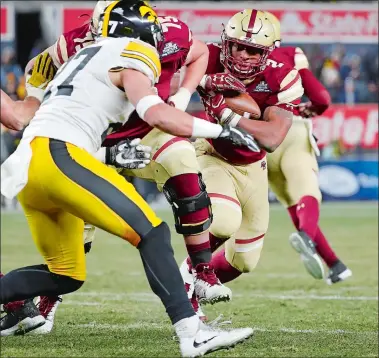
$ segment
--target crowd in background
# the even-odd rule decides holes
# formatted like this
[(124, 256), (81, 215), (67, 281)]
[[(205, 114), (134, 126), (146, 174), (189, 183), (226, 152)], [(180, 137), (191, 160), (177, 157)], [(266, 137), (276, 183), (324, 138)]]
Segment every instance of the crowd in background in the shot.
[[(343, 45), (339, 44), (329, 45), (302, 44), (301, 47), (307, 55), (312, 70), (330, 92), (333, 103), (345, 103), (349, 104), (360, 103), (378, 103), (378, 46), (366, 45)], [(22, 100), (25, 96), (25, 84), (24, 71), (17, 62), (15, 50), (11, 47), (4, 47), (1, 54), (1, 88), (15, 100)], [(22, 133), (10, 130), (1, 126), (1, 163), (15, 150)], [(136, 180), (135, 184), (142, 195), (150, 202), (163, 199), (158, 194), (154, 184)], [(42, 40), (38, 40), (30, 53), (30, 58), (34, 57), (46, 47)], [(344, 154), (336, 142), (330, 147), (325, 149), (335, 156), (339, 156)], [(196, 94), (193, 98), (193, 102), (200, 102)]]

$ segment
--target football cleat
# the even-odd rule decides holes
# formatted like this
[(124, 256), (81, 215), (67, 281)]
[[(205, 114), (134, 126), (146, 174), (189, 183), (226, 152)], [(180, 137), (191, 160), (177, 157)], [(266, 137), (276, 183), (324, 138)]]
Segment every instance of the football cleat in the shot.
[(338, 260), (329, 270), (328, 278), (326, 280), (327, 284), (331, 285), (336, 283), (339, 282), (343, 281), (352, 276), (352, 271), (343, 264), (342, 261)]
[(203, 263), (197, 265), (192, 271), (194, 278), (194, 290), (200, 304), (213, 304), (218, 302), (227, 301), (231, 300), (232, 296), (232, 291), (221, 283), (215, 274), (214, 270), (212, 265)]
[[(227, 330), (215, 329), (208, 326), (198, 320), (194, 321), (192, 317), (181, 320), (189, 323), (182, 328), (182, 330), (176, 329), (179, 340), (181, 353), (182, 357), (198, 357), (222, 349), (228, 349), (233, 347), (237, 344), (242, 342), (253, 335), (253, 328), (247, 328), (235, 329)], [(195, 331), (192, 326), (196, 323)], [(183, 321), (178, 323), (183, 325)]]
[(306, 269), (314, 278), (319, 279), (324, 279), (324, 268), (322, 262), (315, 249), (315, 246), (313, 242), (306, 233), (302, 231), (300, 231), (291, 234), (289, 238), (290, 244), (293, 248), (293, 249), (299, 253), (302, 261)]
[(0, 324), (1, 336), (22, 335), (34, 330), (44, 325), (45, 323), (45, 319), (31, 299), (29, 299), (24, 301), (24, 303), (16, 307), (12, 307), (11, 304), (4, 305), (4, 310), (7, 314), (1, 318)]
[(41, 296), (38, 305), (39, 310), (41, 314), (45, 317), (45, 321), (46, 321), (44, 325), (32, 331), (31, 334), (47, 334), (51, 332), (53, 328), (55, 315), (58, 306), (62, 301), (62, 296)]

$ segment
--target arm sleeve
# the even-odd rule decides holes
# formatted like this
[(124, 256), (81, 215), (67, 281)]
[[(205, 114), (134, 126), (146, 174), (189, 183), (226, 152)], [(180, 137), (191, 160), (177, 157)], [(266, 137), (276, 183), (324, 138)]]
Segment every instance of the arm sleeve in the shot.
[(312, 110), (319, 115), (323, 113), (329, 106), (331, 102), (331, 98), (327, 90), (313, 74), (309, 69), (301, 69), (299, 72), (301, 77), (305, 95), (307, 96), (312, 103)]

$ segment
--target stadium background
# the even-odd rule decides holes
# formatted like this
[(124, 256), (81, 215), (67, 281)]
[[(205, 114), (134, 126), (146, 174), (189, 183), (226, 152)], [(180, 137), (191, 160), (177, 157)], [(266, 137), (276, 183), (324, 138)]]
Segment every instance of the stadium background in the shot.
[[(333, 105), (320, 117), (314, 119), (314, 131), (322, 151), (320, 159), (320, 184), (325, 200), (376, 200), (378, 196), (378, 17), (377, 3), (369, 2), (349, 3), (336, 1), (332, 2), (296, 2), (296, 8), (284, 2), (259, 2), (259, 8), (270, 10), (281, 20), (283, 44), (301, 46), (308, 57), (312, 69), (331, 94)], [(1, 88), (14, 98), (23, 98), (25, 94), (23, 70), (28, 60), (53, 43), (60, 34), (88, 20), (95, 1), (44, 1), (3, 1), (1, 7)], [(189, 25), (195, 36), (207, 42), (219, 42), (221, 26), (234, 13), (247, 4), (241, 2), (170, 1), (153, 3), (159, 7), (159, 14), (178, 16)], [(157, 193), (154, 184), (135, 180), (136, 185), (145, 198), (156, 206), (165, 205), (165, 199)], [(2, 129), (2, 161), (13, 151), (21, 134)], [(188, 109), (194, 112), (202, 109), (199, 99), (195, 93)], [(6, 203), (3, 199), (3, 205), (12, 207), (13, 203)], [(275, 199), (270, 192), (270, 199)]]
[[(294, 230), (285, 210), (276, 204), (271, 205), (269, 230), (259, 265), (251, 275), (243, 275), (229, 286), (233, 291), (233, 302), (204, 308), (208, 317), (213, 320), (221, 313), (237, 327), (252, 326), (256, 331), (253, 340), (230, 352), (222, 352), (211, 356), (232, 357), (378, 357), (378, 351), (378, 54), (378, 3), (363, 1), (348, 3), (336, 1), (311, 2), (248, 2), (221, 1), (207, 2), (183, 0), (179, 2), (155, 3), (163, 14), (178, 16), (188, 23), (195, 35), (206, 41), (218, 42), (222, 22), (248, 4), (272, 11), (282, 22), (283, 44), (295, 44), (304, 48), (313, 70), (332, 94), (333, 105), (326, 113), (314, 120), (314, 128), (322, 149), (320, 183), (325, 201), (321, 213), (321, 224), (333, 247), (353, 271), (353, 277), (342, 284), (327, 286), (324, 282), (312, 279), (305, 271), (301, 262), (288, 244), (288, 235)], [(132, 246), (100, 231), (87, 258), (88, 280), (79, 292), (64, 296), (63, 303), (58, 309), (54, 331), (48, 337), (30, 336), (1, 338), (1, 357), (169, 357), (178, 355), (177, 343), (171, 339), (172, 331), (162, 307), (148, 287), (139, 258)], [(90, 14), (96, 1), (1, 1), (1, 87), (13, 97), (21, 99), (25, 96), (23, 69), (28, 60), (53, 43), (60, 33), (87, 21), (89, 17), (78, 17), (83, 14)], [(17, 267), (40, 263), (41, 257), (34, 245), (24, 216), (15, 202), (2, 201), (1, 230), (1, 270), (6, 273)], [(170, 209), (151, 183), (136, 181), (139, 190), (153, 205), (172, 228), (174, 223)], [(1, 162), (14, 150), (21, 133), (1, 130)], [(182, 238), (172, 230), (172, 242), (178, 263), (186, 256)], [(189, 108), (196, 113), (201, 107), (195, 94)]]

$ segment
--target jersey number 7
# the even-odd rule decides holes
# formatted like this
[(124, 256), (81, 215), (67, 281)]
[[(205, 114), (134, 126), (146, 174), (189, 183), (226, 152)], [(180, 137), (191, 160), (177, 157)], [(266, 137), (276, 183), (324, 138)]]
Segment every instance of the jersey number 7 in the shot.
[[(53, 81), (54, 81), (67, 69), (70, 62), (75, 60), (79, 60), (78, 65), (74, 68), (70, 74), (61, 84), (56, 87), (57, 89), (56, 96), (71, 96), (74, 88), (72, 82), (77, 73), (85, 67), (93, 56), (99, 51), (101, 47), (97, 46), (98, 47), (91, 47), (82, 49), (81, 51), (64, 64), (58, 72), (56, 76)], [(52, 90), (51, 88), (46, 91), (44, 96), (43, 101), (47, 100), (52, 94)]]

